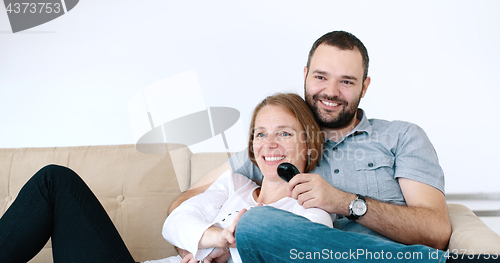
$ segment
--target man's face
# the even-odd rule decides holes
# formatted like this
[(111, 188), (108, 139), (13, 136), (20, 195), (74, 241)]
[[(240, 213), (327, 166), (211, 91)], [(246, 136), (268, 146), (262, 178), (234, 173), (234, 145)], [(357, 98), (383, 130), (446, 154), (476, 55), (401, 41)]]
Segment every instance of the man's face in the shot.
[(305, 80), (305, 95), (306, 101), (313, 112), (320, 126), (332, 129), (342, 129), (354, 123), (360, 99), (363, 98), (371, 78), (367, 78), (363, 83), (363, 77), (364, 71), (361, 54), (357, 49), (351, 50), (342, 50), (333, 46), (322, 44), (317, 48), (310, 61), (309, 70), (306, 66), (304, 70)]

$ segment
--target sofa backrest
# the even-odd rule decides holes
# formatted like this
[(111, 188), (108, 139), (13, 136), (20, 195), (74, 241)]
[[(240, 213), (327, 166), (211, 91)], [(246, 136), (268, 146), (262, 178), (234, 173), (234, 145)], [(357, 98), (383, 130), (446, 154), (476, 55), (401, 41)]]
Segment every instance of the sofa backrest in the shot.
[[(173, 247), (161, 235), (162, 227), (170, 205), (181, 193), (180, 184), (189, 184), (191, 151), (183, 145), (169, 144), (165, 154), (143, 154), (136, 150), (134, 145), (71, 147), (0, 149), (0, 217), (4, 213), (18, 194), (20, 189), (34, 173), (47, 164), (57, 164), (69, 167), (79, 174), (92, 190), (106, 210), (136, 261), (158, 259), (177, 254)], [(52, 262), (50, 241), (42, 251), (32, 262)], [(175, 160), (175, 168), (172, 160)]]
[(212, 152), (210, 153), (196, 153), (191, 156), (190, 169), (191, 173), (190, 184), (191, 186), (207, 173), (211, 171), (219, 166), (228, 160), (228, 159), (232, 153), (218, 153)]

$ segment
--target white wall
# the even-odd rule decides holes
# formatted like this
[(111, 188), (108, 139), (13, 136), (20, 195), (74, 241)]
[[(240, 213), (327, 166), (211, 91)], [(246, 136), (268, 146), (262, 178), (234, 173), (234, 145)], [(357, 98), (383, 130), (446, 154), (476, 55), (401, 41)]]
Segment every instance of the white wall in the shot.
[(368, 117), (415, 122), (424, 128), (435, 145), (447, 177), (446, 192), (497, 192), (499, 182), (496, 164), (500, 157), (498, 134), (500, 109), (496, 101), (500, 96), (500, 88), (495, 76), (499, 72), (500, 46), (500, 1), (302, 1), (152, 1), (84, 0), (64, 16), (42, 25), (19, 33), (12, 34), (6, 12), (0, 9), (0, 147), (40, 147), (135, 143), (129, 119), (128, 104), (132, 96), (144, 88), (167, 77), (195, 69), (206, 106), (224, 106), (239, 109), (245, 131), (248, 126), (250, 114), (255, 104), (266, 96), (278, 91), (295, 91), (302, 95), (303, 86), (302, 73), (310, 46), (320, 35), (333, 30), (347, 30), (358, 36), (368, 48), (371, 61), (369, 73), (373, 81), (360, 106), (367, 111)]

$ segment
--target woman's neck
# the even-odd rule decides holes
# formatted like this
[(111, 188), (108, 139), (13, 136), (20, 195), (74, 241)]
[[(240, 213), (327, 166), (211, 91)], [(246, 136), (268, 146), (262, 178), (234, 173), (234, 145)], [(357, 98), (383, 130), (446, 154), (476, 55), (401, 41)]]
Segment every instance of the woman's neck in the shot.
[(287, 183), (281, 180), (277, 181), (270, 181), (265, 179), (264, 177), (260, 191), (261, 192), (257, 191), (253, 192), (258, 196), (254, 196), (257, 203), (268, 204), (276, 202), (282, 198), (286, 197), (287, 189)]

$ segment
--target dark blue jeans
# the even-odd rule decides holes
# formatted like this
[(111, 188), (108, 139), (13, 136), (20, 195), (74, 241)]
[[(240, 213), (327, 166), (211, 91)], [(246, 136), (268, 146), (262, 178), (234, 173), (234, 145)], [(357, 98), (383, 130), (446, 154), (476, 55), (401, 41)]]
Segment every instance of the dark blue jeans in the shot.
[(49, 165), (37, 172), (23, 187), (14, 202), (0, 219), (0, 262), (27, 262), (37, 254), (51, 237), (54, 262), (135, 262), (112, 222), (98, 200), (89, 188), (77, 174), (68, 168), (55, 165)]
[(252, 208), (243, 215), (238, 223), (235, 234), (237, 247), (243, 262), (338, 262), (413, 262), (417, 263), (428, 262), (436, 262), (445, 263), (446, 257), (442, 256), (444, 252), (421, 245), (414, 245), (408, 246), (367, 235), (343, 231), (312, 222), (305, 218), (285, 211), (265, 206)]

